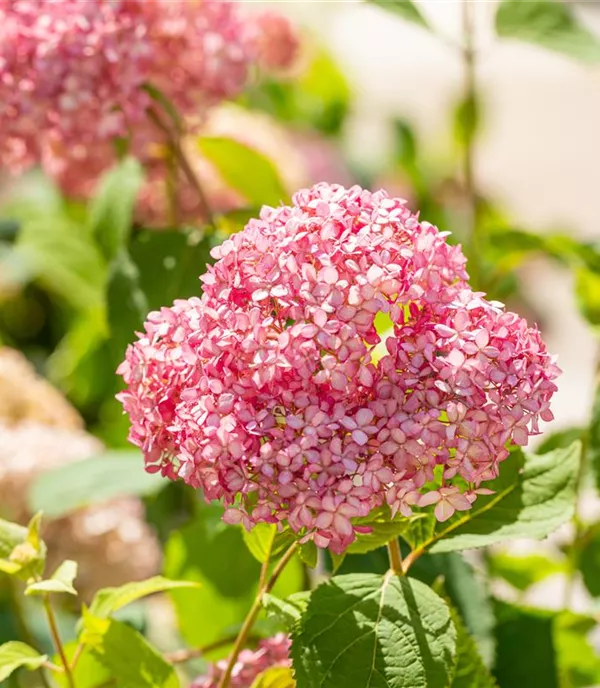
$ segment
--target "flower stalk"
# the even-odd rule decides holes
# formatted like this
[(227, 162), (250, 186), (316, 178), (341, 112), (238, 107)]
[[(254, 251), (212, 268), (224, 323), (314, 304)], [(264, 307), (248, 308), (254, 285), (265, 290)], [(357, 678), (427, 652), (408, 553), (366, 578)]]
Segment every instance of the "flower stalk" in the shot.
[(75, 688), (75, 684), (70, 664), (67, 658), (57, 625), (56, 619), (52, 605), (50, 594), (45, 594), (43, 597), (43, 603), (47, 618), (49, 627), (53, 642), (61, 660), (62, 666), (64, 670), (66, 680), (69, 688)]

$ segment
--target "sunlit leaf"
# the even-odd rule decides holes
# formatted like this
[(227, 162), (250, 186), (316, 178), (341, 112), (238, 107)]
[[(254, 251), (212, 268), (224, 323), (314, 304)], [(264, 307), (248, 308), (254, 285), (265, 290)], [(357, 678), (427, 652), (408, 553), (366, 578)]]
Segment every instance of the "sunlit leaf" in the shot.
[(416, 3), (409, 0), (367, 0), (370, 4), (374, 4), (403, 19), (417, 24), (427, 28), (427, 23), (417, 7)]
[(48, 593), (65, 593), (77, 595), (77, 592), (73, 585), (75, 579), (77, 575), (78, 564), (75, 561), (65, 560), (52, 575), (51, 578), (29, 584), (25, 591), (25, 595), (42, 595)]
[(33, 648), (22, 642), (13, 641), (0, 645), (0, 681), (7, 679), (13, 672), (22, 667), (33, 671), (39, 668), (49, 658), (45, 655), (42, 655)]

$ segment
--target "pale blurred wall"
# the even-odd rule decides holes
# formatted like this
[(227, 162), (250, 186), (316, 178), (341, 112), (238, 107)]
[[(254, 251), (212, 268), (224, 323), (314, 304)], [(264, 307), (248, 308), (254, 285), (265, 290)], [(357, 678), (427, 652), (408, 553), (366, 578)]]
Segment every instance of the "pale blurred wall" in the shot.
[[(500, 42), (493, 37), (494, 0), (475, 1), (480, 86), (485, 100), (485, 125), (477, 162), (477, 177), (482, 190), (500, 200), (519, 226), (540, 230), (550, 227), (566, 230), (587, 238), (600, 238), (600, 67), (587, 67), (540, 48), (508, 40)], [(448, 143), (448, 112), (461, 90), (461, 61), (452, 45), (460, 36), (460, 3), (455, 0), (424, 0), (417, 5), (444, 38), (440, 38), (358, 1), (283, 0), (247, 3), (250, 10), (275, 6), (315, 32), (334, 54), (355, 88), (356, 102), (348, 133), (351, 155), (367, 164), (389, 153), (390, 131), (386, 124), (391, 114), (403, 114), (416, 125), (432, 154)], [(525, 278), (532, 291), (528, 294), (546, 320), (545, 337), (552, 351), (557, 352), (564, 372), (554, 406), (558, 427), (585, 421), (590, 408), (596, 345), (574, 307), (570, 276), (540, 261), (529, 269)], [(600, 1), (578, 8), (586, 22), (600, 31)]]

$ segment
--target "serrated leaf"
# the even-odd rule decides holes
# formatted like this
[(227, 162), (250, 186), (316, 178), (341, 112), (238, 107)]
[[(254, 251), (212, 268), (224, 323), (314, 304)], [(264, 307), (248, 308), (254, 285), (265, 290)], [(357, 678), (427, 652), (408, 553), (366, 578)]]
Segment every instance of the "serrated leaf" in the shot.
[(165, 482), (160, 475), (145, 473), (143, 469), (143, 459), (138, 451), (124, 450), (122, 451), (108, 451), (103, 454), (42, 473), (33, 483), (28, 496), (30, 509), (35, 510), (43, 510), (50, 518), (58, 518), (80, 508), (96, 503), (104, 502), (114, 498), (133, 495), (144, 496), (154, 494), (164, 487)]
[(223, 137), (202, 137), (198, 139), (198, 148), (203, 155), (216, 169), (225, 182), (234, 190), (238, 192), (251, 204), (276, 206), (288, 199), (288, 194), (273, 163), (258, 151), (235, 140)]
[(318, 561), (318, 549), (315, 544), (312, 540), (305, 543), (301, 544), (298, 551), (298, 555), (301, 560), (304, 564), (310, 568), (314, 569), (317, 565)]
[(244, 541), (246, 545), (254, 557), (261, 563), (265, 562), (267, 559), (272, 560), (279, 558), (289, 547), (294, 542), (295, 538), (289, 527), (279, 532), (275, 524), (258, 523), (249, 533), (245, 528), (241, 528)]
[(295, 688), (296, 684), (294, 680), (291, 668), (285, 667), (274, 667), (268, 669), (260, 674), (253, 682), (250, 688)]
[(428, 587), (419, 581), (387, 573), (384, 577), (371, 574), (354, 574), (335, 577), (313, 591), (307, 608), (293, 634), (291, 654), (298, 688), (312, 688), (316, 685), (326, 688), (337, 688), (341, 685), (354, 685), (363, 688), (414, 688), (421, 685), (430, 688), (446, 688), (452, 675), (456, 645), (456, 634), (447, 604)]
[(274, 616), (283, 624), (287, 631), (291, 631), (299, 620), (307, 608), (310, 597), (310, 591), (303, 591), (305, 592), (296, 593), (284, 599), (277, 598), (276, 596), (269, 594), (264, 594), (262, 598), (263, 606), (269, 615)]
[(434, 533), (423, 531), (415, 535), (414, 528), (404, 536), (415, 551), (415, 556), (426, 550), (435, 553), (448, 552), (485, 546), (518, 537), (544, 538), (573, 516), (577, 478), (581, 456), (581, 444), (578, 440), (566, 449), (560, 449), (538, 456), (515, 451), (500, 467), (500, 477), (485, 485), (494, 491), (493, 495), (479, 497), (470, 510), (456, 515), (444, 523), (436, 523), (432, 515), (422, 521), (429, 521), (429, 528), (435, 528)]
[(107, 262), (111, 262), (123, 247), (127, 245), (133, 220), (133, 213), (137, 196), (143, 180), (143, 174), (141, 165), (135, 158), (127, 157), (103, 176), (100, 182), (99, 189), (90, 206), (88, 224), (90, 234), (95, 237)]
[(553, 0), (503, 0), (498, 8), (496, 16), (496, 29), (499, 36), (527, 41), (588, 63), (600, 63), (600, 41), (579, 22), (574, 11), (566, 3)]
[(73, 583), (77, 575), (78, 566), (76, 562), (71, 560), (66, 560), (59, 566), (50, 579), (39, 581), (28, 585), (25, 591), (25, 595), (41, 595), (47, 593), (68, 593), (76, 596), (78, 594), (73, 585)]
[(480, 656), (475, 640), (469, 635), (468, 631), (458, 613), (451, 607), (451, 615), (457, 634), (456, 664), (450, 688), (495, 688), (496, 684)]
[(349, 546), (345, 552), (347, 554), (357, 554), (370, 552), (382, 546), (395, 539), (410, 527), (412, 522), (425, 516), (420, 514), (410, 518), (399, 516), (392, 520), (390, 516), (389, 507), (386, 506), (375, 510), (366, 517), (358, 519), (352, 519), (353, 524), (360, 527), (369, 528), (371, 532), (357, 532), (355, 541)]
[(0, 646), (0, 681), (7, 679), (13, 672), (22, 667), (32, 671), (41, 667), (48, 658), (47, 655), (42, 655), (30, 646), (24, 643), (16, 641), (11, 641)]
[(376, 5), (404, 19), (417, 24), (428, 29), (427, 23), (414, 2), (410, 0), (366, 0), (371, 4)]
[(170, 580), (161, 576), (156, 576), (145, 581), (128, 583), (122, 586), (113, 588), (105, 588), (97, 592), (93, 599), (89, 609), (90, 614), (99, 618), (106, 618), (123, 607), (137, 600), (150, 595), (171, 590), (185, 588), (197, 588), (199, 584), (188, 581), (178, 581)]
[(84, 631), (82, 638), (99, 662), (109, 670), (117, 688), (179, 688), (180, 684), (173, 666), (167, 662), (164, 658), (142, 635), (126, 624), (112, 619), (98, 619), (88, 613), (84, 615)]

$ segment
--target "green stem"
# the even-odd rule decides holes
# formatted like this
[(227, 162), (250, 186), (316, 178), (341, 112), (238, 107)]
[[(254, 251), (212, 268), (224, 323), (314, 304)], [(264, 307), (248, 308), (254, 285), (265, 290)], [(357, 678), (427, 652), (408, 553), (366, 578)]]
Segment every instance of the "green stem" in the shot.
[(279, 561), (275, 567), (270, 577), (259, 588), (256, 597), (250, 610), (237, 637), (233, 648), (228, 660), (227, 666), (218, 684), (217, 688), (228, 688), (232, 672), (240, 652), (244, 646), (262, 607), (262, 601), (263, 595), (269, 593), (272, 589), (280, 575), (294, 555), (299, 546), (298, 542), (294, 542)]
[(399, 575), (403, 575), (403, 561), (398, 538), (396, 538), (391, 541), (387, 545), (390, 564), (390, 568), (393, 573)]
[(65, 675), (69, 688), (75, 688), (75, 685), (69, 661), (68, 661), (60, 635), (49, 593), (43, 596), (43, 602), (46, 613), (51, 634), (54, 644), (59, 655), (64, 669)]

